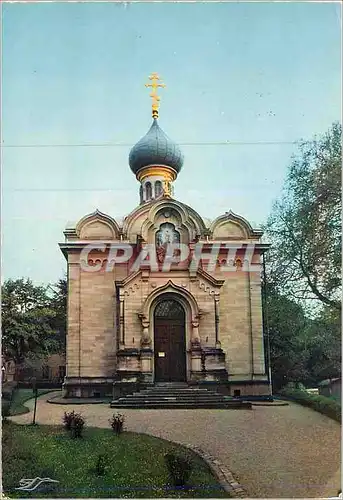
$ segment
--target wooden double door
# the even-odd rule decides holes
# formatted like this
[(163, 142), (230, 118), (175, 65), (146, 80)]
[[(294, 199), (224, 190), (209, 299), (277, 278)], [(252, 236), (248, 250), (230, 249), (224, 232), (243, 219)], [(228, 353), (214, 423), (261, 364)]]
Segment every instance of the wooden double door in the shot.
[(182, 382), (186, 381), (186, 353), (185, 330), (185, 312), (183, 307), (180, 302), (172, 298), (164, 298), (157, 304), (154, 314), (154, 345), (155, 367), (155, 382)]

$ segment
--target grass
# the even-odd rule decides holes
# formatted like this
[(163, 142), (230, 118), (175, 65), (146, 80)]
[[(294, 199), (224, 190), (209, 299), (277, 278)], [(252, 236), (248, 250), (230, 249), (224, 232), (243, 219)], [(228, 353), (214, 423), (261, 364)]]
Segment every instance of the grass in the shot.
[[(10, 415), (17, 415), (29, 412), (31, 410), (24, 405), (25, 402), (35, 397), (32, 389), (15, 389), (12, 400), (10, 410)], [(52, 391), (51, 389), (38, 389), (38, 397), (42, 395)], [(53, 390), (56, 391), (56, 389)]]
[[(195, 454), (179, 446), (151, 436), (125, 432), (118, 437), (109, 429), (85, 428), (83, 438), (72, 439), (62, 426), (22, 426), (8, 421), (3, 424), (3, 453), (2, 466), (4, 493), (14, 498), (157, 498), (228, 498), (229, 494), (224, 491), (203, 460)], [(187, 453), (191, 458), (193, 469), (190, 480), (190, 489), (182, 491), (166, 487), (168, 476), (163, 455), (172, 451)], [(54, 485), (43, 485), (32, 492), (16, 491), (22, 478), (48, 477), (60, 481)], [(99, 454), (104, 455), (106, 468), (104, 476), (98, 476), (94, 471)]]

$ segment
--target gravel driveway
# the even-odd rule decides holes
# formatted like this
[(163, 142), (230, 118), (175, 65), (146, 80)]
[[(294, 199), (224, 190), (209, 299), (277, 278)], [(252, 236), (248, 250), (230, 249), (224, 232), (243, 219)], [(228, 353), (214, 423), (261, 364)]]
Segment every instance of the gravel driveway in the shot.
[[(197, 446), (221, 460), (231, 471), (252, 498), (307, 498), (335, 496), (340, 486), (340, 450), (341, 428), (338, 423), (310, 409), (294, 404), (288, 406), (272, 407), (261, 406), (248, 410), (118, 410), (126, 415), (126, 428), (131, 431), (148, 433), (155, 436)], [(51, 393), (38, 398), (36, 422), (43, 424), (60, 424), (64, 411), (78, 410), (85, 417), (87, 426), (109, 427), (108, 420), (115, 410), (104, 404), (66, 406), (47, 403), (47, 399), (52, 397)], [(12, 417), (13, 421), (23, 424), (32, 422), (32, 413)], [(33, 400), (26, 403), (32, 409)]]

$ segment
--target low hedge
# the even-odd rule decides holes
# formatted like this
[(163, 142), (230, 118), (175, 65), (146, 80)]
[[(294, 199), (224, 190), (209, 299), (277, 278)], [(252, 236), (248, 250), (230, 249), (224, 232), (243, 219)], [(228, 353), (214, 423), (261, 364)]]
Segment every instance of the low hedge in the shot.
[(13, 381), (14, 382), (6, 382), (2, 384), (2, 389), (1, 402), (2, 410), (1, 408), (2, 417), (3, 419), (9, 416), (11, 410), (11, 406), (13, 399), (15, 388), (16, 390), (17, 383)]
[[(56, 380), (52, 381), (46, 380), (47, 381), (42, 380), (36, 382), (36, 388), (39, 389), (61, 389), (62, 387), (63, 381), (60, 381)], [(30, 381), (19, 381), (18, 384), (18, 388), (21, 389), (32, 389), (32, 382)]]
[(279, 391), (280, 395), (286, 398), (294, 401), (298, 403), (311, 408), (341, 423), (341, 405), (336, 401), (321, 395), (314, 395), (300, 389), (296, 389), (284, 388)]
[(11, 401), (13, 397), (14, 390), (15, 390), (17, 386), (17, 382), (13, 381), (14, 382), (6, 382), (2, 384), (2, 398), (8, 401)]
[(4, 400), (11, 401), (13, 396), (13, 390), (3, 390), (2, 393), (2, 399)]
[(3, 398), (1, 402), (2, 410), (2, 417), (3, 419), (9, 416), (10, 416), (11, 412), (11, 401), (9, 401), (4, 399)]

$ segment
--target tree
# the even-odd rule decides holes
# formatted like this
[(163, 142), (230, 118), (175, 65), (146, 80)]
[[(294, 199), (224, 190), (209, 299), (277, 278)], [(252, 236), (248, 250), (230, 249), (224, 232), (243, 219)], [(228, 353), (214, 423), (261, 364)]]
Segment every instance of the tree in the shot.
[(269, 278), (279, 290), (297, 299), (315, 299), (321, 304), (340, 311), (341, 305), (340, 299), (341, 287), (341, 134), (341, 126), (336, 122), (323, 137), (302, 143), (300, 147), (300, 154), (292, 159), (281, 201), (276, 202), (266, 227), (268, 237), (272, 244), (269, 260), (270, 264)]
[(307, 363), (307, 368), (311, 374), (314, 381), (318, 382), (324, 379), (329, 378), (339, 377), (341, 372), (341, 315), (338, 310), (325, 307), (317, 317), (311, 320), (309, 331), (307, 333), (308, 342), (307, 345), (309, 352)]
[(339, 377), (341, 372), (341, 354), (340, 313), (335, 309), (324, 308), (315, 318), (308, 317), (302, 305), (279, 293), (273, 285), (267, 283), (267, 304), (266, 311), (269, 336), (273, 389), (276, 391), (290, 382), (300, 382), (306, 385), (315, 385), (323, 379)]
[(273, 285), (267, 283), (267, 298), (266, 311), (270, 346), (271, 366), (273, 387), (274, 391), (279, 389), (283, 386), (290, 382), (297, 382), (306, 380), (311, 376), (307, 367), (307, 352), (302, 334), (308, 325), (308, 320), (301, 305), (290, 299), (280, 294)]
[(66, 278), (62, 278), (54, 285), (48, 287), (52, 290), (53, 294), (50, 300), (50, 308), (54, 311), (55, 315), (51, 320), (51, 324), (52, 328), (56, 331), (57, 338), (59, 346), (59, 350), (64, 352), (66, 345), (66, 331), (67, 303), (67, 293), (68, 287)]
[(47, 356), (56, 350), (58, 344), (56, 340), (56, 332), (52, 326), (52, 320), (56, 315), (50, 306), (50, 299), (47, 292), (47, 287), (33, 285), (32, 280), (23, 278), (15, 280), (10, 279), (6, 280), (2, 286), (2, 343), (3, 353), (6, 359), (12, 360), (17, 364), (21, 364), (29, 356)]

